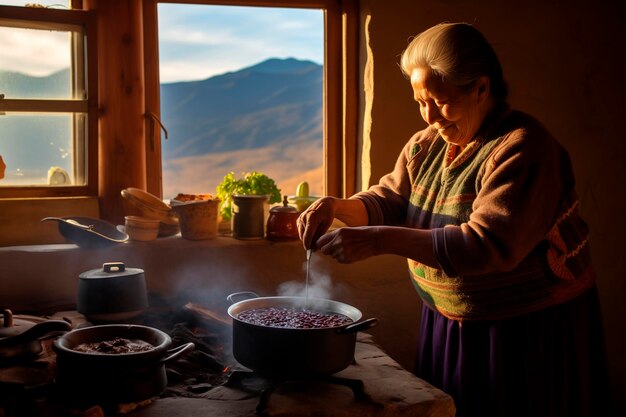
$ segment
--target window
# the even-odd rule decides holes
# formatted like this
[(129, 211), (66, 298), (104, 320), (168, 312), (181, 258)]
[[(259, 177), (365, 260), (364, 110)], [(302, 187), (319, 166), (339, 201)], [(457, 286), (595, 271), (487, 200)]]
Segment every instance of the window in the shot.
[(10, 50), (19, 50), (20, 55), (9, 57), (5, 55), (0, 61), (0, 152), (6, 165), (5, 178), (0, 181), (0, 197), (40, 197), (97, 195), (97, 95), (95, 51), (88, 39), (95, 45), (95, 21), (90, 13), (84, 11), (26, 7), (0, 6), (0, 49), (3, 56)]
[[(354, 171), (356, 152), (356, 102), (358, 73), (356, 69), (357, 54), (356, 29), (358, 19), (355, 2), (334, 0), (307, 0), (296, 2), (286, 0), (274, 1), (264, 0), (230, 1), (192, 0), (194, 1), (161, 0), (159, 4), (169, 3), (214, 5), (311, 9), (321, 12), (323, 19), (323, 42), (324, 46), (323, 69), (322, 117), (323, 121), (323, 147), (321, 156), (323, 165), (323, 194), (340, 196), (349, 195), (354, 191), (356, 178)], [(161, 111), (162, 98), (159, 91), (160, 81), (158, 70), (159, 66), (159, 54), (152, 53), (145, 56), (146, 83), (151, 81), (155, 84), (146, 86), (146, 110), (158, 116), (167, 117)], [(161, 155), (147, 156), (148, 190), (169, 199), (170, 195), (164, 195), (161, 180), (162, 168)], [(159, 40), (152, 32), (157, 26), (157, 7), (152, 10), (144, 7), (145, 51), (158, 51)], [(163, 144), (164, 138), (160, 138), (157, 122), (153, 122), (148, 129), (148, 142)], [(289, 190), (284, 189), (282, 194), (290, 194)], [(175, 141), (171, 136), (168, 141)]]
[(308, 181), (311, 195), (320, 195), (323, 191), (323, 146), (322, 117), (324, 22), (322, 10), (273, 7), (246, 7), (188, 4), (161, 4), (159, 8), (159, 43), (161, 94), (161, 120), (168, 130), (170, 139), (162, 141), (163, 193), (166, 198), (181, 193), (213, 193), (226, 174), (232, 171), (238, 176), (245, 172), (259, 171), (274, 179), (284, 195), (294, 194), (299, 182)]
[[(355, 183), (357, 97), (358, 93), (357, 42), (358, 13), (355, 0), (219, 0), (112, 2), (84, 2), (72, 0), (72, 5), (86, 10), (75, 10), (6, 6), (7, 1), (0, 0), (0, 26), (5, 30), (63, 34), (68, 50), (69, 85), (63, 95), (13, 96), (7, 92), (0, 102), (0, 120), (18, 120), (27, 126), (35, 118), (43, 118), (45, 123), (62, 125), (69, 137), (62, 142), (55, 142), (54, 153), (73, 162), (64, 166), (71, 184), (48, 184), (48, 169), (65, 163), (49, 160), (41, 163), (39, 178), (30, 185), (10, 185), (7, 178), (0, 180), (0, 220), (11, 220), (0, 225), (0, 245), (45, 243), (59, 234), (54, 230), (44, 231), (39, 221), (43, 217), (53, 215), (77, 215), (96, 216), (115, 224), (123, 223), (125, 208), (119, 190), (131, 186), (141, 187), (158, 196), (163, 196), (162, 186), (158, 30), (158, 3), (218, 4), (232, 6), (302, 8), (322, 11), (324, 21), (323, 96), (323, 194), (336, 196), (351, 195)], [(6, 162), (8, 176), (16, 166), (12, 157), (5, 157), (9, 146), (2, 147), (5, 136), (0, 136), (0, 153)], [(1, 55), (8, 39), (4, 34), (0, 38), (0, 70), (7, 69), (10, 62)], [(117, 82), (120, 67), (133, 76), (124, 79), (133, 81), (132, 87)], [(26, 149), (20, 141), (19, 145), (29, 157), (36, 158), (44, 147)], [(125, 32), (131, 32), (136, 42), (125, 42)], [(97, 43), (108, 46), (97, 52)], [(28, 53), (40, 59), (42, 55), (32, 51)], [(32, 36), (23, 45), (34, 44)], [(117, 123), (121, 115), (125, 117), (124, 123)], [(132, 92), (132, 100), (125, 98), (128, 92)], [(101, 97), (96, 96), (99, 89), (104, 92)], [(31, 198), (37, 199), (34, 207)], [(51, 147), (49, 139), (45, 147)]]

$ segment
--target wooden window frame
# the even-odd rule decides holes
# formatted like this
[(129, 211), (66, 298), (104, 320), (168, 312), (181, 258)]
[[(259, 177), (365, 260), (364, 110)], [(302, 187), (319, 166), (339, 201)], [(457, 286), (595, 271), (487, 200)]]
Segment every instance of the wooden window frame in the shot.
[(324, 14), (324, 34), (323, 151), (324, 195), (343, 197), (351, 196), (356, 190), (357, 125), (358, 69), (357, 37), (358, 33), (358, 6), (356, 0), (143, 0), (145, 102), (146, 114), (157, 116), (147, 118), (146, 139), (146, 157), (147, 191), (162, 197), (161, 135), (157, 120), (160, 116), (160, 89), (158, 43), (158, 24), (157, 3), (200, 4), (211, 5), (321, 9)]
[(45, 99), (34, 100), (14, 99), (0, 99), (0, 111), (9, 112), (85, 113), (87, 126), (84, 141), (74, 141), (74, 152), (85, 156), (79, 163), (85, 167), (79, 170), (78, 177), (83, 184), (70, 186), (0, 186), (0, 198), (10, 198), (14, 199), (31, 198), (97, 196), (98, 192), (98, 103), (97, 44), (97, 31), (95, 14), (88, 11), (9, 6), (0, 6), (0, 14), (3, 25), (21, 28), (72, 30), (81, 26), (85, 39), (75, 41), (73, 57), (76, 61), (75, 65), (76, 75), (72, 80), (75, 89), (78, 85), (85, 86), (78, 94), (86, 97), (65, 100)]

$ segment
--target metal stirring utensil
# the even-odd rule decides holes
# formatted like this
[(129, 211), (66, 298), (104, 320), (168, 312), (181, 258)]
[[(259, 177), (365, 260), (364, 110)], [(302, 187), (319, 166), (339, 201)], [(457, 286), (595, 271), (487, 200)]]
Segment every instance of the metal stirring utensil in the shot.
[(306, 256), (307, 260), (306, 267), (306, 272), (305, 293), (305, 307), (308, 307), (308, 293), (309, 281), (310, 265), (310, 261), (312, 253), (312, 249), (308, 249), (307, 252)]

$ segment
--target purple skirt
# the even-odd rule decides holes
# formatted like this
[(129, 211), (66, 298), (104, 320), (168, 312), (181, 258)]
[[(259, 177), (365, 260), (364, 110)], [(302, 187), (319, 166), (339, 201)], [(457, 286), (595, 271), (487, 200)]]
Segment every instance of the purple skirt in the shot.
[(451, 320), (424, 306), (422, 312), (419, 346), (415, 374), (454, 397), (458, 417), (479, 416), (525, 417), (594, 416), (608, 415), (610, 411), (607, 362), (600, 306), (596, 286), (571, 301), (538, 312), (500, 321), (460, 322)]

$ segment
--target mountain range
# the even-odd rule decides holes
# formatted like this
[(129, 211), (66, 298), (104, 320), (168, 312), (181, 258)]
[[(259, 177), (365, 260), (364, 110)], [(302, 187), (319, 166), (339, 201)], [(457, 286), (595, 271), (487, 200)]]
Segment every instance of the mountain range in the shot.
[(0, 94), (4, 94), (8, 98), (46, 98), (50, 99), (61, 98), (65, 99), (70, 96), (70, 70), (67, 68), (53, 73), (47, 76), (40, 77), (32, 76), (20, 73), (0, 70)]
[(172, 133), (171, 140), (166, 141), (163, 150), (171, 157), (177, 157), (246, 149), (251, 149), (280, 144), (290, 146), (298, 142), (321, 139), (322, 127), (322, 66), (307, 61), (270, 59), (253, 66), (200, 81), (161, 84), (162, 121)]
[[(310, 181), (312, 193), (321, 193), (322, 165), (322, 66), (310, 61), (271, 58), (255, 65), (202, 80), (161, 84), (161, 119), (168, 132), (168, 139), (162, 138), (164, 197), (168, 198), (179, 193), (214, 193), (217, 185), (228, 172), (234, 172), (237, 176), (252, 170), (264, 173), (274, 179), (285, 194), (293, 194), (298, 181)], [(9, 97), (33, 98), (37, 92), (46, 91), (46, 98), (67, 97), (69, 89), (69, 70), (65, 69), (45, 77), (33, 77), (23, 74), (0, 71), (0, 92)], [(10, 117), (4, 128), (5, 132), (11, 131), (15, 137), (19, 128), (20, 145), (37, 146), (35, 142), (22, 139), (30, 136), (41, 137), (41, 129), (28, 133), (23, 123), (12, 127)], [(63, 130), (56, 135), (68, 135)]]

